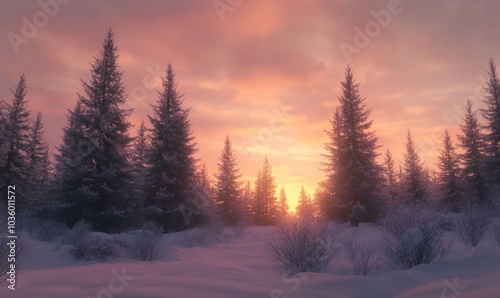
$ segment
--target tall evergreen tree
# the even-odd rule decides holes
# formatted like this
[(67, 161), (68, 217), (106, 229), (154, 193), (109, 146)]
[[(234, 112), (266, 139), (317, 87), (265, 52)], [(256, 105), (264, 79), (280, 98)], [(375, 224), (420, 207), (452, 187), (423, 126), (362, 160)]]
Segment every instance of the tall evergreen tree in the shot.
[(398, 202), (399, 198), (398, 197), (398, 190), (396, 173), (395, 168), (395, 163), (390, 150), (387, 148), (384, 158), (384, 174), (387, 197), (389, 205), (393, 204)]
[(191, 200), (195, 182), (196, 160), (193, 155), (197, 152), (191, 129), (191, 124), (188, 118), (190, 109), (183, 108), (184, 95), (178, 92), (173, 66), (169, 64), (166, 70), (166, 76), (163, 80), (163, 89), (160, 93), (156, 105), (152, 106), (154, 112), (153, 116), (148, 116), (152, 126), (151, 131), (151, 144), (148, 154), (148, 164), (150, 165), (147, 177), (148, 181), (146, 191), (146, 205), (159, 207), (164, 214), (163, 223), (166, 229), (182, 229), (192, 225), (199, 221), (196, 217), (200, 214)]
[(143, 198), (145, 194), (146, 182), (146, 176), (148, 167), (146, 154), (148, 149), (148, 145), (147, 130), (145, 126), (144, 121), (142, 121), (137, 131), (137, 135), (135, 139), (134, 139), (131, 157), (132, 169), (134, 180), (134, 185), (135, 195), (140, 198)]
[(438, 178), (438, 183), (442, 196), (441, 201), (443, 205), (454, 212), (458, 212), (460, 207), (461, 189), (459, 178), (459, 160), (450, 136), (446, 129), (443, 140), (443, 148), (438, 159), (438, 165), (440, 172)]
[(255, 205), (255, 213), (256, 223), (260, 225), (270, 225), (275, 224), (278, 209), (277, 203), (276, 190), (276, 186), (272, 172), (272, 169), (266, 156), (261, 169), (258, 173), (255, 189), (255, 197), (254, 201)]
[(483, 165), (484, 157), (484, 141), (479, 122), (473, 108), (471, 101), (467, 99), (464, 116), (463, 123), (460, 125), (461, 133), (458, 137), (459, 145), (463, 152), (459, 156), (461, 163), (461, 177), (465, 184), (465, 190), (468, 197), (473, 197), (480, 202), (484, 202), (487, 198), (487, 194), (484, 169)]
[(338, 217), (347, 220), (347, 214), (350, 206), (340, 200), (341, 194), (345, 196), (347, 191), (343, 189), (342, 173), (345, 171), (347, 165), (343, 156), (346, 150), (345, 148), (344, 135), (342, 128), (342, 121), (341, 110), (337, 106), (334, 116), (330, 121), (332, 129), (326, 132), (330, 141), (324, 144), (327, 153), (322, 156), (326, 159), (322, 163), (327, 176), (325, 180), (319, 183), (318, 187), (317, 196), (323, 215), (331, 219)]
[(228, 225), (237, 225), (242, 218), (242, 210), (241, 189), (239, 180), (241, 176), (238, 169), (235, 155), (230, 142), (229, 136), (226, 136), (225, 142), (219, 158), (218, 168), (218, 172), (215, 176), (217, 180), (215, 185), (216, 193), (216, 204), (218, 211), (218, 213), (223, 222)]
[(255, 224), (262, 225), (264, 221), (263, 216), (265, 212), (265, 205), (263, 195), (263, 191), (262, 176), (260, 168), (257, 173), (257, 176), (254, 185), (253, 200), (252, 198), (253, 203), (252, 210), (252, 220)]
[(486, 91), (486, 95), (483, 101), (486, 105), (486, 108), (482, 110), (482, 115), (486, 120), (484, 140), (485, 138), (486, 168), (489, 174), (488, 173), (488, 178), (490, 185), (500, 187), (500, 81), (494, 60), (490, 60), (488, 74), (489, 79), (487, 83)]
[[(4, 139), (6, 136), (7, 113), (7, 105), (5, 101), (1, 99), (0, 100), (0, 157), (2, 157), (6, 156), (6, 139)], [(0, 161), (0, 165), (1, 163), (3, 161)]]
[[(114, 43), (113, 34), (110, 29), (105, 37), (102, 48), (92, 64), (90, 82), (82, 82), (85, 94), (79, 97), (81, 118), (79, 122), (82, 132), (73, 134), (71, 138), (77, 136), (83, 138), (77, 141), (80, 151), (84, 155), (76, 156), (60, 152), (61, 160), (64, 164), (73, 166), (77, 164), (81, 167), (78, 171), (72, 173), (72, 184), (69, 189), (64, 185), (60, 191), (60, 196), (65, 196), (66, 191), (77, 191), (79, 195), (69, 200), (68, 207), (76, 212), (74, 219), (84, 218), (90, 221), (96, 230), (111, 231), (121, 230), (124, 221), (117, 213), (131, 207), (132, 199), (131, 193), (132, 178), (129, 162), (129, 145), (132, 139), (128, 134), (130, 123), (126, 120), (132, 110), (122, 108), (126, 100), (125, 90), (122, 81), (122, 72), (118, 69), (117, 58), (117, 48)], [(65, 150), (75, 144), (62, 144), (61, 149)], [(73, 158), (73, 160), (63, 160), (67, 158)]]
[(299, 197), (298, 204), (296, 210), (296, 214), (299, 219), (306, 220), (311, 219), (314, 215), (314, 210), (312, 201), (310, 197), (305, 190), (303, 186), (302, 185)]
[(254, 212), (253, 208), (254, 206), (253, 199), (253, 195), (251, 187), (250, 181), (247, 181), (243, 189), (242, 194), (242, 198), (244, 206), (244, 210), (245, 218), (247, 222), (252, 222), (254, 218)]
[(288, 215), (289, 209), (287, 196), (284, 188), (282, 186), (281, 188), (279, 197), (278, 210), (278, 216), (280, 220), (281, 220), (285, 219)]
[(1, 200), (6, 202), (7, 198), (8, 185), (16, 185), (16, 193), (17, 203), (19, 207), (26, 206), (29, 193), (28, 185), (29, 169), (29, 162), (27, 154), (29, 146), (30, 124), (30, 113), (28, 110), (28, 100), (25, 98), (27, 91), (25, 76), (22, 75), (16, 87), (12, 92), (13, 96), (12, 104), (7, 104), (5, 108), (4, 122), (2, 126), (4, 130), (2, 137), (0, 167), (0, 180)]
[(84, 214), (88, 212), (87, 198), (95, 196), (85, 184), (85, 177), (89, 176), (91, 169), (88, 165), (90, 163), (88, 153), (90, 149), (91, 145), (84, 133), (84, 107), (79, 100), (74, 109), (67, 112), (67, 125), (63, 130), (62, 144), (57, 147), (58, 153), (55, 157), (56, 158), (55, 169), (55, 188), (54, 195), (56, 200), (61, 207), (58, 211), (58, 217), (67, 224), (71, 226), (84, 217)]
[(406, 147), (406, 151), (404, 155), (404, 173), (403, 182), (406, 196), (409, 203), (415, 204), (419, 204), (425, 202), (427, 197), (427, 193), (425, 180), (424, 173), (424, 169), (411, 134), (408, 129), (407, 136)]
[(211, 179), (209, 177), (208, 170), (205, 163), (203, 162), (197, 166), (196, 172), (194, 200), (196, 208), (193, 211), (197, 212), (197, 216), (200, 224), (206, 224), (212, 221), (217, 220), (217, 211), (215, 207), (215, 197)]
[(27, 155), (28, 159), (28, 167), (30, 191), (31, 200), (35, 200), (40, 201), (42, 195), (49, 183), (51, 167), (49, 157), (49, 147), (44, 138), (44, 133), (41, 112), (38, 112), (37, 116), (30, 130)]
[(372, 122), (369, 118), (371, 112), (366, 106), (366, 99), (361, 97), (359, 90), (359, 84), (355, 82), (351, 68), (348, 66), (345, 73), (345, 80), (341, 82), (342, 94), (339, 98), (340, 106), (331, 122), (333, 129), (327, 132), (330, 140), (325, 146), (327, 150), (326, 171), (330, 181), (329, 186), (332, 197), (330, 198), (338, 208), (337, 215), (342, 220), (347, 220), (353, 206), (360, 204), (367, 210), (365, 221), (374, 221), (380, 208), (378, 200), (381, 182), (381, 168), (376, 162), (377, 138), (371, 128)]
[(205, 163), (203, 162), (197, 167), (196, 176), (196, 185), (205, 195), (206, 196), (211, 198), (213, 195), (212, 182), (209, 177), (208, 170)]

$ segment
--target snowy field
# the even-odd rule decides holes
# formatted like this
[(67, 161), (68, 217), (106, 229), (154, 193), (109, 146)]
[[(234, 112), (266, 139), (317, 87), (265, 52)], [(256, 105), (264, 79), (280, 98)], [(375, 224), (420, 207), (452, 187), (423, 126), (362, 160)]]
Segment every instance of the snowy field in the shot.
[[(94, 297), (148, 298), (181, 297), (338, 297), (463, 297), (500, 297), (500, 249), (488, 235), (474, 248), (466, 246), (450, 231), (445, 235), (454, 241), (451, 251), (442, 261), (428, 265), (419, 265), (408, 270), (386, 270), (371, 276), (348, 276), (350, 265), (345, 250), (341, 248), (333, 261), (324, 273), (305, 273), (293, 276), (285, 276), (266, 248), (265, 241), (274, 228), (249, 227), (239, 236), (228, 236), (222, 242), (200, 247), (185, 247), (173, 244), (165, 258), (151, 263), (135, 261), (125, 258), (101, 263), (77, 261), (70, 256), (67, 246), (25, 239), (27, 250), (17, 277), (17, 288), (15, 292), (8, 289), (4, 278), (1, 283), (0, 297), (47, 298)], [(336, 239), (341, 239), (356, 230), (357, 238), (367, 242), (378, 242), (382, 237), (380, 229), (373, 226), (364, 226), (356, 228), (346, 226), (339, 229)], [(163, 235), (162, 243), (182, 243), (183, 232)], [(120, 237), (130, 237), (123, 233)]]

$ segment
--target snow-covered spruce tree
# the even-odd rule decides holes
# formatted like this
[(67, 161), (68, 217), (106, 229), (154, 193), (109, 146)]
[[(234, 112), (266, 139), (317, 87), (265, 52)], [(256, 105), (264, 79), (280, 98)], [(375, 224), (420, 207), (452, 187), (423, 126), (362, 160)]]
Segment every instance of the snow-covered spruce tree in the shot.
[(302, 185), (301, 190), (299, 196), (298, 204), (296, 210), (296, 214), (299, 219), (307, 221), (314, 217), (314, 207), (311, 198), (307, 192), (305, 190), (303, 186)]
[(252, 209), (252, 222), (257, 225), (262, 225), (265, 204), (263, 202), (263, 197), (262, 193), (263, 193), (262, 187), (261, 170), (259, 169), (257, 173), (256, 179), (254, 183), (253, 199), (252, 200), (253, 204)]
[[(81, 168), (75, 173), (66, 173), (70, 175), (82, 175), (73, 179), (73, 190), (80, 194), (76, 197), (66, 197), (69, 208), (75, 210), (77, 219), (83, 218), (92, 223), (94, 229), (101, 231), (116, 231), (123, 228), (124, 220), (123, 211), (134, 206), (132, 192), (133, 179), (130, 168), (128, 155), (130, 143), (133, 139), (127, 134), (131, 124), (126, 120), (132, 110), (122, 108), (126, 101), (125, 89), (122, 80), (122, 72), (118, 69), (117, 58), (117, 48), (114, 43), (112, 30), (107, 33), (102, 48), (92, 65), (90, 82), (83, 82), (84, 94), (79, 97), (81, 107), (81, 127), (83, 135), (83, 139), (77, 141), (83, 154), (72, 160), (66, 160), (65, 163), (73, 165), (78, 164)], [(64, 194), (64, 185), (60, 195)], [(63, 142), (62, 149), (67, 146)]]
[(461, 133), (458, 137), (459, 145), (463, 152), (458, 156), (461, 162), (461, 178), (464, 182), (466, 197), (473, 198), (474, 201), (485, 202), (487, 198), (487, 192), (485, 178), (486, 176), (483, 165), (484, 155), (484, 141), (479, 122), (473, 108), (471, 101), (467, 99), (463, 122), (464, 123), (460, 125)]
[(255, 210), (255, 223), (259, 225), (272, 225), (276, 223), (276, 218), (278, 210), (276, 192), (276, 186), (272, 172), (271, 166), (266, 156), (261, 169), (258, 173), (255, 184), (254, 212)]
[(217, 163), (218, 170), (215, 175), (216, 179), (215, 186), (215, 195), (217, 211), (224, 224), (234, 226), (240, 224), (242, 219), (243, 213), (242, 195), (241, 184), (239, 180), (241, 176), (238, 168), (235, 154), (230, 141), (229, 136), (226, 136), (223, 149), (221, 151), (218, 165)]
[(443, 139), (443, 148), (440, 152), (440, 156), (438, 158), (438, 167), (440, 171), (438, 175), (438, 185), (441, 192), (441, 203), (445, 208), (454, 212), (459, 212), (460, 206), (460, 201), (462, 196), (461, 185), (459, 178), (459, 160), (450, 136), (447, 129), (445, 132)]
[(403, 174), (404, 194), (406, 197), (405, 201), (411, 204), (415, 204), (417, 205), (423, 203), (427, 200), (427, 196), (426, 181), (424, 175), (424, 169), (411, 134), (409, 130), (407, 132), (406, 149), (404, 156), (404, 172)]
[(197, 151), (191, 129), (191, 124), (188, 118), (190, 109), (183, 107), (184, 95), (178, 92), (173, 66), (169, 64), (166, 70), (166, 75), (163, 79), (163, 88), (160, 92), (156, 105), (152, 105), (154, 113), (149, 118), (151, 123), (150, 136), (151, 143), (147, 155), (149, 167), (147, 176), (146, 199), (146, 206), (155, 206), (161, 209), (161, 218), (158, 219), (166, 230), (180, 230), (192, 226), (198, 225), (202, 215), (198, 207), (194, 202), (193, 190), (195, 185), (196, 160), (193, 155)]
[(253, 200), (254, 196), (252, 191), (250, 181), (247, 181), (244, 186), (242, 192), (242, 197), (244, 208), (245, 220), (249, 223), (253, 223), (254, 216), (254, 212), (253, 207), (254, 207)]
[(284, 188), (282, 186), (281, 188), (279, 197), (278, 208), (278, 218), (279, 220), (283, 220), (287, 218), (289, 210), (289, 208), (287, 196)]
[[(323, 169), (326, 174), (326, 179), (318, 184), (318, 188), (316, 192), (317, 196), (316, 197), (320, 206), (320, 210), (325, 217), (330, 219), (339, 218), (345, 213), (347, 213), (348, 206), (340, 201), (337, 193), (336, 192), (336, 183), (341, 180), (340, 174), (346, 165), (342, 156), (345, 152), (343, 139), (342, 124), (342, 120), (339, 107), (337, 107), (334, 116), (330, 121), (332, 128), (331, 130), (326, 132), (330, 140), (329, 142), (324, 144), (327, 153), (322, 155), (325, 160), (320, 163), (325, 167)], [(348, 220), (346, 216), (344, 220)]]
[(326, 207), (336, 209), (329, 217), (336, 217), (343, 221), (347, 220), (354, 206), (360, 205), (367, 210), (364, 221), (375, 221), (380, 210), (380, 203), (379, 198), (382, 179), (381, 177), (382, 169), (376, 162), (377, 138), (371, 128), (373, 122), (369, 119), (370, 111), (366, 106), (366, 99), (361, 97), (359, 90), (359, 84), (355, 82), (351, 68), (348, 66), (345, 73), (345, 80), (341, 82), (342, 94), (339, 98), (340, 105), (331, 121), (332, 127), (327, 133), (330, 140), (324, 145), (327, 151), (325, 155), (326, 159), (324, 163), (326, 172), (331, 203)]
[(47, 189), (51, 178), (50, 176), (51, 172), (51, 164), (49, 158), (49, 148), (48, 144), (45, 140), (41, 112), (39, 111), (33, 124), (30, 130), (27, 155), (28, 159), (28, 176), (30, 188), (30, 200), (33, 206), (38, 206), (43, 203), (44, 200), (42, 196)]
[(91, 171), (89, 159), (87, 154), (91, 146), (84, 133), (84, 107), (79, 100), (73, 110), (69, 110), (66, 117), (68, 122), (67, 126), (63, 128), (62, 144), (57, 147), (58, 152), (55, 156), (56, 161), (55, 165), (54, 196), (57, 202), (56, 207), (57, 218), (68, 225), (72, 226), (81, 219), (83, 219), (84, 213), (88, 207), (86, 206), (87, 198), (95, 196), (85, 184), (85, 177), (89, 176)]
[(132, 172), (134, 179), (134, 191), (136, 196), (141, 200), (144, 198), (146, 185), (147, 163), (146, 153), (148, 149), (148, 141), (147, 130), (145, 126), (144, 121), (142, 121), (137, 131), (137, 135), (134, 140), (132, 150), (131, 156)]
[(392, 156), (390, 149), (387, 149), (384, 156), (384, 163), (383, 167), (384, 169), (383, 174), (385, 183), (386, 201), (386, 205), (390, 206), (399, 202), (398, 189), (398, 185), (395, 168), (395, 162)]
[(491, 187), (500, 187), (500, 81), (494, 60), (490, 60), (488, 74), (489, 79), (487, 83), (486, 91), (486, 95), (483, 101), (486, 105), (486, 108), (481, 111), (483, 116), (486, 120), (484, 137), (485, 141), (485, 150), (486, 156), (485, 160), (486, 169), (488, 172), (488, 181)]
[(217, 216), (217, 212), (215, 206), (215, 197), (211, 179), (210, 179), (206, 165), (203, 161), (202, 163), (197, 166), (196, 170), (195, 187), (195, 191), (194, 195), (196, 198), (197, 205), (200, 213), (200, 224), (207, 224), (218, 220)]
[(16, 87), (12, 92), (13, 96), (12, 104), (6, 104), (3, 125), (3, 133), (1, 137), (0, 176), (1, 201), (7, 202), (7, 197), (8, 185), (16, 185), (16, 198), (18, 207), (22, 208), (27, 206), (27, 200), (29, 196), (29, 186), (28, 182), (29, 172), (29, 162), (27, 154), (29, 146), (30, 126), (30, 113), (28, 110), (28, 100), (25, 98), (27, 91), (25, 76), (22, 75)]

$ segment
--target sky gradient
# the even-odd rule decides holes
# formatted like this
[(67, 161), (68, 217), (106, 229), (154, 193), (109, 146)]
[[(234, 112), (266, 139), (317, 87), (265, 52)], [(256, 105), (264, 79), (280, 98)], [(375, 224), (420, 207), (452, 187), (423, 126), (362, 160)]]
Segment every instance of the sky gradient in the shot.
[(301, 184), (312, 194), (323, 177), (320, 164), (329, 121), (336, 107), (346, 66), (350, 63), (371, 114), (382, 152), (390, 147), (398, 164), (402, 159), (406, 129), (411, 130), (422, 157), (428, 167), (434, 168), (444, 128), (449, 128), (455, 141), (465, 98), (469, 98), (479, 107), (489, 58), (500, 64), (499, 17), (500, 1), (395, 1), (263, 0), (75, 1), (29, 1), (3, 0), (0, 15), (0, 99), (11, 102), (11, 92), (22, 73), (26, 74), (30, 107), (34, 115), (40, 109), (43, 114), (47, 139), (54, 154), (60, 141), (68, 109), (73, 109), (78, 94), (83, 92), (81, 80), (89, 81), (90, 64), (100, 49), (107, 30), (112, 27), (128, 97), (128, 106), (135, 109), (130, 120), (136, 125), (150, 114), (167, 65), (171, 62), (176, 73), (179, 91), (185, 94), (185, 106), (191, 108), (190, 118), (199, 151), (196, 156), (205, 161), (211, 174), (215, 173), (217, 160), (226, 134), (230, 136), (237, 155), (243, 181), (254, 180), (265, 156), (269, 158), (278, 186), (287, 190), (291, 206), (295, 206)]

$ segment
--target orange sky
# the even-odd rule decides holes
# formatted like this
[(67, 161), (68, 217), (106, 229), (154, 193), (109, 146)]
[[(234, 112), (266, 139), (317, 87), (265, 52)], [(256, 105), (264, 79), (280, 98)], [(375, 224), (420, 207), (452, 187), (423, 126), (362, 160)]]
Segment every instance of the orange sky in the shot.
[[(500, 63), (500, 41), (498, 37), (500, 1), (412, 1), (248, 0), (94, 1), (42, 0), (46, 10), (36, 1), (5, 0), (0, 11), (0, 98), (8, 101), (21, 73), (26, 73), (32, 112), (42, 109), (48, 139), (53, 149), (60, 141), (66, 110), (73, 107), (82, 88), (80, 80), (89, 80), (90, 65), (109, 27), (113, 29), (120, 56), (119, 61), (129, 96), (129, 106), (134, 108), (132, 122), (137, 123), (146, 117), (156, 99), (156, 91), (167, 64), (172, 63), (176, 72), (180, 91), (186, 95), (185, 104), (191, 107), (191, 120), (199, 150), (198, 154), (213, 174), (225, 134), (229, 135), (237, 151), (243, 179), (252, 181), (265, 156), (269, 158), (279, 187), (284, 186), (294, 207), (302, 184), (311, 194), (323, 176), (319, 168), (329, 122), (335, 108), (345, 67), (350, 62), (372, 114), (382, 153), (389, 146), (398, 162), (401, 158), (406, 129), (411, 130), (427, 166), (433, 167), (444, 127), (455, 133), (463, 104), (467, 97), (478, 103), (489, 57)], [(30, 31), (26, 21), (34, 23), (34, 30)], [(346, 55), (346, 44), (352, 54)]]

